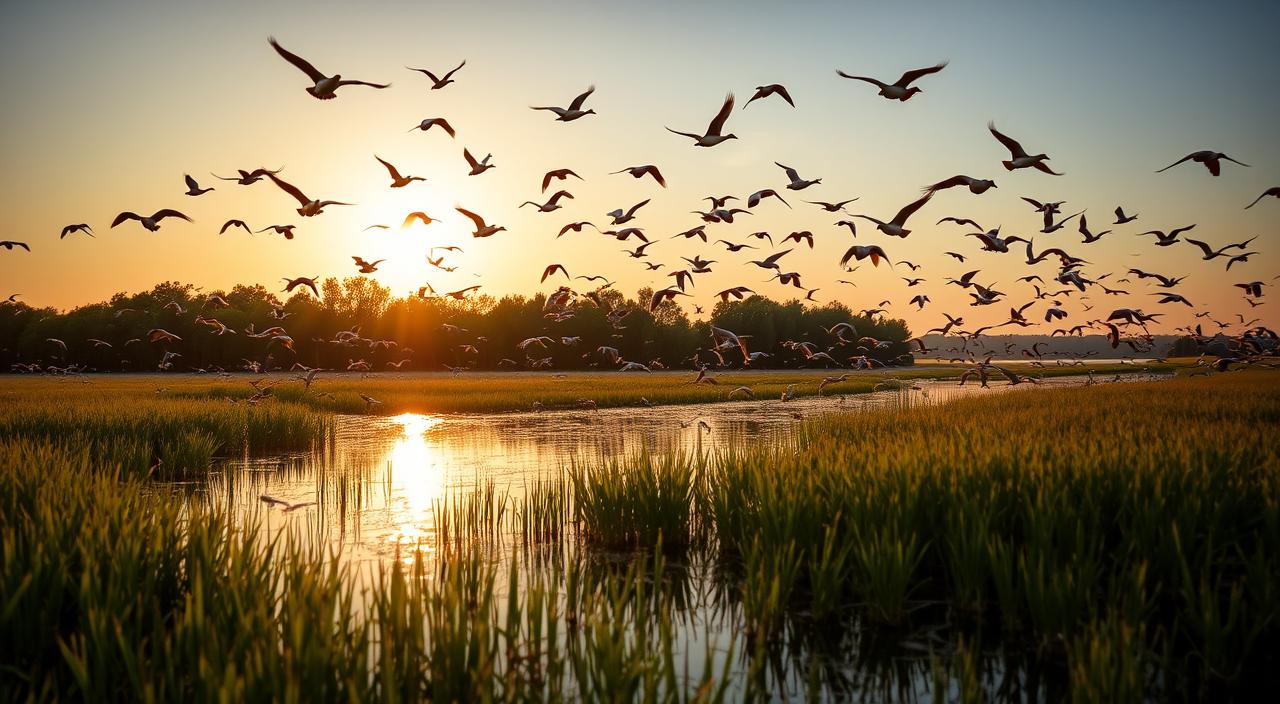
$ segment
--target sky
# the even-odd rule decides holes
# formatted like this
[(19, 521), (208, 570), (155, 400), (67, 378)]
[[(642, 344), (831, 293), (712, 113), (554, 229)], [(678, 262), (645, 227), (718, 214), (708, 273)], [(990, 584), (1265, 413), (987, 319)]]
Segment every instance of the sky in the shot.
[[(7, 2), (0, 11), (0, 155), (0, 203), (6, 216), (1, 239), (26, 241), (33, 252), (0, 250), (0, 298), (16, 292), (30, 305), (67, 309), (176, 279), (214, 290), (252, 282), (279, 289), (282, 277), (356, 275), (351, 256), (386, 260), (372, 276), (401, 296), (429, 282), (439, 292), (480, 284), (490, 294), (550, 292), (565, 280), (538, 281), (544, 266), (561, 262), (572, 275), (606, 275), (623, 292), (668, 285), (683, 256), (717, 260), (681, 303), (711, 308), (718, 290), (742, 284), (778, 300), (805, 296), (746, 263), (768, 251), (727, 252), (715, 239), (745, 242), (749, 232), (813, 231), (816, 248), (799, 247), (782, 261), (820, 301), (838, 300), (856, 309), (883, 306), (919, 331), (941, 323), (944, 310), (978, 324), (1001, 321), (1033, 294), (1019, 276), (1056, 274), (1052, 260), (1028, 268), (1018, 246), (1009, 254), (984, 253), (967, 228), (935, 223), (944, 216), (966, 217), (1087, 259), (1086, 276), (1115, 272), (1106, 282), (1131, 294), (1107, 297), (1091, 286), (1084, 311), (1079, 296), (1064, 302), (1074, 326), (1122, 305), (1166, 314), (1163, 329), (1192, 322), (1194, 310), (1269, 320), (1269, 304), (1250, 309), (1232, 283), (1270, 279), (1280, 273), (1280, 200), (1242, 207), (1280, 180), (1280, 83), (1273, 36), (1280, 4), (1135, 2), (685, 3), (283, 2)], [(889, 238), (861, 220), (856, 238), (807, 200), (859, 199), (846, 210), (888, 219), (926, 185), (956, 174), (995, 179), (998, 188), (978, 196), (960, 188), (942, 192), (911, 219), (908, 239)], [(606, 227), (605, 212), (651, 199), (633, 223), (656, 241), (648, 260), (667, 265), (656, 274), (622, 252), (625, 245), (588, 229), (555, 238), (562, 224), (583, 219)], [(710, 243), (668, 237), (696, 225), (705, 195), (745, 195), (763, 188), (778, 188), (794, 208), (768, 200), (733, 224), (709, 224)], [(1161, 249), (1134, 233), (1195, 224), (1191, 236), (1218, 246), (1255, 236), (1258, 255), (1226, 272), (1185, 243)], [(330, 74), (394, 84), (389, 90), (343, 87), (335, 101), (317, 101), (304, 91), (310, 81), (271, 50), (268, 35)], [(312, 196), (356, 203), (302, 219), (291, 198), (266, 181), (245, 187), (211, 177), (257, 167), (284, 168), (281, 176)], [(1066, 201), (1066, 213), (1087, 209), (1090, 228), (1116, 230), (1098, 243), (1082, 245), (1074, 224), (1054, 234), (1039, 234), (1040, 216), (1018, 197)], [(917, 83), (924, 91), (905, 103), (882, 99), (869, 84), (839, 78), (835, 69), (887, 79), (944, 60), (948, 68)], [(985, 129), (989, 119), (1066, 176), (1002, 169), (1007, 154)], [(727, 128), (740, 138), (707, 150), (663, 129), (702, 132), (728, 91), (739, 97)], [(1131, 267), (1188, 278), (1178, 289), (1196, 308), (1158, 304), (1149, 282), (1113, 283)], [(562, 184), (576, 197), (553, 214), (518, 205), (539, 200), (542, 173), (568, 167), (585, 177)], [(1008, 296), (1001, 303), (975, 309), (965, 291), (942, 280), (974, 269)], [(850, 275), (837, 265), (847, 246), (879, 243), (894, 261), (909, 260), (922, 268), (864, 264)], [(154, 234), (134, 223), (108, 228), (117, 212), (179, 208), (196, 222), (169, 220)], [(1196, 164), (1153, 173), (1188, 152), (1219, 150), (1253, 166), (1226, 165), (1218, 179)], [(586, 105), (599, 113), (567, 124), (529, 105), (566, 105), (590, 84), (598, 88)], [(217, 228), (233, 217), (253, 225), (297, 224), (296, 239)], [(508, 228), (494, 238), (473, 239), (457, 205)], [(446, 71), (467, 59), (454, 84), (436, 91), (407, 65)], [(757, 85), (783, 83), (797, 102), (794, 109), (774, 97), (741, 107)], [(428, 180), (394, 190), (374, 154)], [(661, 168), (670, 188), (610, 172), (650, 162)], [(430, 246), (460, 245), (447, 274), (425, 265)], [(491, 152), (497, 168), (471, 178), (461, 154), (464, 145), (479, 157)], [(776, 160), (822, 183), (793, 194)], [(409, 131), (421, 118), (446, 116), (459, 133)], [(397, 224), (412, 210), (426, 210), (441, 222), (401, 230)], [(184, 195), (184, 172), (217, 190), (196, 198)], [(63, 224), (91, 223), (97, 236), (58, 238)], [(1116, 205), (1140, 219), (1112, 227)], [(932, 299), (920, 312), (906, 302), (919, 292)], [(1028, 315), (1042, 320), (1043, 300)], [(909, 289), (901, 277), (925, 278)], [(958, 264), (945, 251), (970, 256)]]

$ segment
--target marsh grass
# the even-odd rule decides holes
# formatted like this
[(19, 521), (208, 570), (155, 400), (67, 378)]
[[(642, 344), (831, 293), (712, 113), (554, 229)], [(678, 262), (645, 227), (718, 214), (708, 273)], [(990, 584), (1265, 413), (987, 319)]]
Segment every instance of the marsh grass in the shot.
[[(1057, 675), (1026, 685), (1030, 697), (1057, 697), (1044, 683), (1060, 679), (1078, 702), (1255, 695), (1275, 684), (1280, 648), (1280, 416), (1280, 378), (1262, 371), (1148, 384), (1048, 390), (959, 400), (947, 405), (828, 417), (800, 425), (793, 436), (707, 455), (637, 456), (573, 467), (564, 478), (526, 486), (515, 499), (491, 485), (436, 502), (438, 553), (418, 552), (365, 579), (343, 560), (289, 534), (264, 536), (144, 479), (135, 462), (150, 463), (156, 436), (199, 460), (220, 437), (217, 424), (158, 434), (143, 421), (115, 408), (78, 435), (49, 433), (35, 401), (0, 413), (11, 434), (0, 445), (0, 685), (9, 698), (416, 700), (485, 701), (714, 701), (767, 695), (798, 676), (820, 693), (875, 690), (888, 699), (928, 681), (935, 699), (979, 701), (1014, 680), (978, 645), (983, 637)], [(877, 640), (912, 639), (922, 632), (940, 635), (949, 652), (932, 660), (874, 656)], [(701, 663), (690, 665), (690, 610), (705, 608), (713, 603), (729, 636), (707, 636)], [(251, 409), (198, 399), (160, 399), (134, 408), (142, 415), (171, 410), (198, 418), (211, 403), (242, 413)], [(690, 574), (698, 564), (719, 575), (712, 596)], [(365, 491), (359, 479), (339, 482), (328, 494)], [(510, 535), (511, 561), (492, 559)], [(839, 667), (857, 668), (860, 681), (849, 683)]]
[[(712, 374), (719, 384), (686, 384), (696, 373), (686, 370), (648, 373), (594, 372), (551, 373), (539, 372), (504, 373), (470, 372), (458, 375), (436, 372), (362, 374), (343, 372), (322, 372), (309, 390), (290, 373), (226, 377), (178, 374), (129, 374), (80, 377), (81, 383), (69, 378), (0, 376), (0, 401), (17, 400), (88, 399), (105, 406), (139, 403), (157, 399), (241, 401), (256, 393), (249, 380), (271, 382), (272, 397), (256, 407), (265, 408), (274, 405), (297, 406), (328, 413), (397, 415), (403, 413), (482, 413), (528, 411), (536, 400), (549, 409), (575, 409), (580, 398), (593, 399), (600, 408), (641, 406), (641, 397), (663, 406), (726, 401), (730, 391), (741, 384), (751, 387), (759, 399), (776, 399), (793, 383), (798, 397), (814, 396), (821, 379), (847, 370), (811, 369), (766, 371), (728, 370)], [(882, 388), (904, 388), (916, 380), (958, 380), (964, 365), (934, 364), (922, 361), (921, 366), (850, 372), (848, 380), (830, 385), (823, 391), (826, 396), (867, 393)], [(1188, 368), (1188, 361), (1179, 360), (1165, 363), (1121, 364), (1095, 364), (1086, 368), (1098, 375), (1141, 373), (1171, 373)], [(1044, 378), (1085, 374), (1086, 366), (1034, 368), (1019, 361), (1006, 365), (1024, 374)], [(381, 403), (370, 408), (360, 394), (376, 397)]]
[(0, 387), (0, 437), (40, 439), (88, 449), (95, 461), (105, 465), (119, 465), (127, 472), (144, 473), (154, 469), (163, 476), (207, 470), (215, 456), (306, 449), (328, 438), (333, 423), (324, 415), (297, 405), (266, 403), (257, 406), (156, 395), (147, 384), (116, 382), (100, 385), (58, 384), (45, 380), (6, 380)]

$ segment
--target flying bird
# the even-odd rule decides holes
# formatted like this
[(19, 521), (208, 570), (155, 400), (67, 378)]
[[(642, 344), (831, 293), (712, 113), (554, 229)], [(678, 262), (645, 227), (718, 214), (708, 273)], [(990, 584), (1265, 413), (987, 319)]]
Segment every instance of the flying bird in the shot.
[(219, 234), (224, 234), (229, 228), (236, 227), (243, 229), (248, 233), (253, 234), (253, 230), (242, 220), (236, 219), (230, 219), (225, 222), (219, 230)]
[(625, 210), (621, 208), (606, 213), (612, 220), (612, 225), (620, 225), (633, 220), (636, 212), (642, 207), (650, 202), (650, 198), (636, 204)]
[(1273, 186), (1266, 190), (1251, 203), (1245, 207), (1246, 210), (1251, 208), (1264, 198), (1269, 196), (1280, 199), (1280, 186)]
[(78, 232), (82, 232), (91, 237), (94, 237), (91, 226), (85, 223), (81, 223), (79, 224), (72, 224), (64, 226), (60, 233), (60, 239), (64, 238), (68, 235)]
[(665, 188), (667, 183), (657, 167), (651, 164), (647, 165), (632, 166), (611, 173), (616, 174), (627, 173), (637, 179), (650, 175), (661, 186)]
[(910, 70), (905, 72), (898, 80), (891, 84), (887, 84), (875, 78), (851, 75), (841, 70), (836, 70), (837, 74), (846, 79), (857, 80), (869, 83), (878, 87), (878, 94), (888, 99), (904, 102), (908, 100), (917, 93), (924, 92), (919, 88), (909, 84), (927, 75), (937, 73), (947, 66), (948, 62), (944, 61), (932, 67)]
[(1219, 176), (1221, 172), (1221, 160), (1229, 161), (1245, 167), (1249, 165), (1234, 159), (1221, 152), (1216, 152), (1209, 150), (1193, 152), (1154, 173), (1160, 173), (1189, 160), (1201, 164), (1215, 177)]
[(460, 207), (454, 208), (460, 213), (474, 222), (476, 228), (473, 233), (473, 237), (478, 238), (490, 237), (498, 232), (507, 230), (505, 227), (486, 224), (484, 220), (480, 215)]
[(299, 277), (293, 279), (285, 278), (281, 280), (286, 281), (286, 287), (282, 290), (287, 293), (292, 292), (294, 288), (301, 286), (305, 286), (311, 289), (314, 295), (318, 298), (320, 297), (316, 283), (316, 277)]
[(0, 248), (10, 251), (14, 250), (16, 248), (21, 248), (29, 252), (32, 251), (26, 242), (3, 240), (5, 241), (0, 241)]
[(797, 170), (791, 167), (775, 162), (775, 165), (784, 170), (789, 180), (786, 189), (798, 191), (802, 190), (810, 186), (821, 183), (821, 178), (810, 180), (804, 179), (799, 176)]
[(395, 166), (375, 155), (375, 159), (387, 169), (392, 180), (391, 188), (400, 188), (406, 186), (415, 181), (425, 181), (425, 178), (416, 176), (402, 176)]
[(270, 231), (284, 236), (286, 240), (292, 240), (294, 236), (295, 225), (270, 225), (260, 230), (254, 231), (258, 233)]
[[(749, 195), (747, 203), (748, 208), (755, 208), (765, 197), (773, 197), (788, 207), (791, 207), (788, 202), (784, 199), (773, 189), (762, 189)], [(725, 211), (718, 210), (713, 212), (747, 212), (736, 209)], [(725, 222), (732, 222), (731, 217)]]
[(199, 196), (205, 193), (215, 190), (214, 188), (201, 188), (198, 182), (193, 177), (188, 174), (184, 174), (184, 180), (188, 188), (185, 195), (192, 196)]
[(487, 154), (483, 160), (477, 161), (465, 147), (463, 155), (470, 168), (469, 175), (472, 176), (479, 175), (491, 168), (493, 168), (497, 165), (489, 163), (493, 155)]
[(240, 185), (251, 185), (256, 183), (269, 174), (273, 173), (278, 174), (282, 169), (271, 171), (264, 168), (259, 168), (252, 171), (248, 171), (241, 169), (237, 170), (238, 177), (222, 177), (215, 174), (210, 174), (221, 180), (234, 181)]
[(1155, 230), (1139, 233), (1139, 236), (1150, 235), (1155, 235), (1157, 238), (1156, 246), (1169, 246), (1179, 241), (1178, 236), (1182, 233), (1193, 229), (1197, 226), (1193, 223), (1192, 225), (1174, 229), (1167, 232), (1160, 230)]
[(1126, 224), (1135, 220), (1138, 218), (1138, 214), (1126, 215), (1122, 207), (1118, 206), (1115, 210), (1116, 219), (1113, 224), (1117, 225)]
[(456, 138), (456, 132), (447, 119), (439, 117), (433, 117), (431, 118), (426, 118), (422, 120), (408, 131), (413, 131), (417, 130), (425, 132), (435, 126), (439, 126), (444, 131), (452, 138)]
[(878, 219), (871, 216), (859, 214), (853, 215), (853, 217), (867, 220), (876, 224), (878, 230), (890, 236), (905, 238), (912, 231), (904, 227), (908, 218), (930, 200), (932, 193), (928, 193), (919, 199), (905, 206), (895, 215), (893, 219), (887, 222)]
[(856, 245), (849, 248), (841, 259), (840, 264), (843, 268), (852, 259), (859, 261), (869, 258), (874, 266), (878, 267), (879, 261), (882, 259), (888, 262), (889, 260), (888, 256), (880, 246), (876, 245), (862, 246), (864, 245)]
[(545, 281), (548, 277), (552, 275), (557, 271), (561, 272), (567, 279), (571, 278), (566, 268), (561, 264), (550, 264), (545, 268), (540, 279), (540, 283)]
[(386, 259), (381, 259), (371, 262), (369, 262), (358, 256), (351, 256), (360, 273), (364, 273), (367, 274), (376, 272), (378, 264), (382, 263)]
[(138, 220), (148, 231), (155, 232), (159, 230), (161, 221), (170, 217), (180, 218), (189, 222), (194, 222), (191, 218), (176, 210), (170, 209), (162, 209), (149, 216), (142, 216), (130, 211), (120, 212), (112, 222), (111, 229), (129, 220)]
[(981, 194), (992, 188), (998, 188), (993, 180), (976, 178), (963, 175), (957, 175), (925, 187), (923, 192), (931, 194), (936, 193), (937, 191), (959, 186), (967, 187), (972, 194)]
[(541, 204), (531, 201), (526, 201), (519, 206), (532, 205), (540, 212), (552, 212), (564, 206), (559, 205), (558, 201), (563, 198), (573, 199), (573, 196), (568, 191), (560, 190), (551, 196), (549, 200), (545, 203)]
[(534, 110), (542, 110), (554, 112), (557, 116), (557, 121), (568, 122), (576, 120), (587, 115), (592, 115), (596, 114), (594, 110), (588, 109), (583, 111), (582, 106), (585, 101), (595, 90), (595, 86), (590, 86), (586, 91), (578, 95), (570, 104), (568, 108), (555, 107), (549, 106), (530, 106)]
[(1054, 171), (1046, 163), (1050, 158), (1045, 154), (1029, 155), (1019, 142), (1005, 135), (998, 130), (993, 122), (988, 122), (988, 128), (992, 135), (1010, 151), (1011, 159), (1000, 162), (1009, 171), (1030, 167), (1051, 175), (1065, 175)]
[(744, 104), (743, 109), (757, 99), (761, 99), (776, 95), (780, 97), (793, 107), (796, 107), (786, 88), (780, 84), (768, 84), (770, 85), (757, 86), (756, 91), (748, 101)]
[(406, 215), (401, 227), (403, 229), (409, 227), (414, 221), (418, 221), (425, 225), (438, 221), (422, 211), (415, 211)]
[(713, 147), (730, 139), (737, 139), (736, 134), (722, 134), (724, 126), (732, 110), (734, 103), (734, 94), (728, 93), (720, 110), (709, 124), (705, 135), (678, 131), (665, 127), (670, 132), (693, 139), (696, 147)]
[(858, 197), (850, 199), (836, 202), (814, 201), (804, 201), (804, 202), (815, 205), (827, 212), (838, 212), (842, 211), (843, 207), (849, 203), (857, 201)]
[(311, 217), (321, 214), (324, 208), (333, 205), (355, 205), (351, 203), (327, 200), (312, 199), (303, 194), (298, 188), (280, 179), (273, 174), (268, 174), (269, 178), (281, 189), (296, 199), (302, 207), (296, 209), (299, 215), (305, 217)]
[(466, 60), (463, 60), (459, 65), (442, 76), (438, 77), (430, 70), (420, 68), (406, 67), (409, 70), (421, 73), (428, 77), (432, 82), (431, 90), (438, 90), (454, 82), (451, 77), (458, 71), (466, 65)]
[(546, 172), (542, 180), (542, 192), (545, 192), (552, 180), (566, 180), (570, 175), (582, 181), (582, 177), (570, 169), (565, 168)]
[(355, 80), (343, 80), (341, 75), (327, 76), (319, 71), (310, 63), (285, 49), (272, 37), (268, 41), (280, 56), (306, 74), (315, 84), (305, 90), (315, 98), (322, 100), (329, 100), (336, 97), (336, 90), (341, 87), (351, 85), (361, 85), (381, 89), (389, 88), (391, 84), (381, 84)]

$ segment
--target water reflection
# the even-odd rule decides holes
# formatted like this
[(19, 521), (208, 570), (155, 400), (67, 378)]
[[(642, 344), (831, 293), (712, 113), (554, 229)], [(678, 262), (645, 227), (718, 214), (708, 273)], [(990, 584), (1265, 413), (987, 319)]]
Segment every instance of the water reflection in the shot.
[[(536, 413), (433, 415), (407, 413), (396, 416), (338, 416), (332, 441), (306, 453), (269, 457), (243, 457), (221, 462), (204, 495), (242, 520), (274, 532), (294, 523), (307, 523), (310, 540), (325, 542), (351, 560), (381, 560), (437, 550), (438, 512), (456, 498), (486, 487), (502, 500), (518, 500), (531, 485), (561, 479), (572, 464), (593, 463), (637, 453), (711, 452), (755, 441), (786, 439), (800, 419), (880, 409), (939, 404), (970, 395), (1008, 392), (1030, 386), (995, 385), (985, 391), (974, 385), (920, 381), (912, 388), (841, 397), (807, 398), (788, 403), (772, 400), (681, 406)], [(263, 493), (291, 502), (317, 501), (318, 506), (289, 514), (267, 510), (258, 499)], [(1078, 385), (1087, 381), (1083, 376), (1046, 379), (1044, 386)]]
[(387, 473), (394, 502), (389, 511), (396, 526), (395, 531), (387, 537), (388, 542), (400, 547), (403, 559), (411, 563), (413, 551), (429, 551), (434, 542), (434, 528), (432, 524), (432, 508), (444, 495), (445, 485), (441, 454), (428, 437), (429, 432), (444, 422), (442, 417), (410, 413), (405, 413), (390, 419), (401, 426), (401, 436), (395, 439), (387, 458)]
[[(940, 404), (971, 395), (1001, 393), (1029, 387), (998, 384), (986, 390), (976, 386), (920, 381), (914, 387), (846, 397), (809, 398), (793, 402), (755, 401), (696, 406), (478, 415), (341, 416), (336, 419), (333, 439), (305, 453), (270, 457), (243, 457), (222, 462), (202, 495), (241, 522), (272, 534), (289, 531), (302, 540), (330, 549), (371, 575), (398, 559), (406, 563), (421, 555), (439, 565), (456, 549), (468, 550), (502, 567), (515, 566), (511, 590), (522, 591), (533, 579), (561, 580), (570, 564), (582, 583), (619, 577), (637, 563), (636, 555), (597, 552), (572, 540), (572, 529), (563, 525), (565, 540), (532, 540), (516, 515), (536, 499), (548, 499), (568, 466), (624, 457), (633, 453), (712, 452), (752, 442), (787, 439), (801, 418)], [(726, 656), (731, 643), (736, 643), (732, 693), (740, 694), (748, 678), (779, 698), (798, 698), (819, 691), (826, 698), (916, 702), (930, 694), (935, 654), (955, 648), (954, 635), (944, 609), (934, 619), (921, 610), (915, 630), (885, 632), (860, 626), (856, 610), (819, 624), (803, 611), (788, 612), (780, 640), (761, 650), (742, 646), (743, 605), (734, 567), (696, 550), (681, 564), (671, 563), (653, 577), (670, 601), (674, 640), (693, 677), (713, 666), (704, 653)], [(1062, 685), (1043, 681), (1034, 658), (1021, 650), (1005, 651), (999, 641), (992, 647), (977, 646), (984, 691), (1003, 701), (1054, 700)], [(316, 501), (315, 507), (288, 513), (267, 507), (258, 499), (263, 493), (291, 502)], [(472, 519), (496, 505), (506, 512), (505, 528), (486, 532), (486, 518)], [(1080, 385), (1086, 377), (1047, 379), (1046, 386)]]

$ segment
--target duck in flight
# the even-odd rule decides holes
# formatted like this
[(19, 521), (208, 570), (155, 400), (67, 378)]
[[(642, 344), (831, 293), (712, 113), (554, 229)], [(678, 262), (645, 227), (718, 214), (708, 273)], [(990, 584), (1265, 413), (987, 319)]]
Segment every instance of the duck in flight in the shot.
[(142, 216), (130, 211), (121, 212), (112, 222), (111, 229), (128, 220), (138, 220), (147, 231), (155, 232), (159, 230), (161, 221), (170, 217), (174, 217), (193, 222), (191, 218), (177, 210), (169, 209), (162, 209), (149, 216)]
[(847, 79), (866, 82), (878, 87), (878, 94), (886, 99), (904, 102), (923, 90), (910, 84), (926, 75), (937, 73), (947, 66), (948, 62), (945, 61), (931, 67), (906, 71), (895, 83), (888, 84), (874, 78), (852, 75), (840, 70), (835, 71), (840, 76)]
[(709, 123), (706, 134), (700, 135), (693, 133), (679, 131), (666, 127), (669, 132), (693, 139), (696, 147), (713, 147), (731, 139), (737, 139), (736, 134), (723, 134), (725, 123), (733, 109), (734, 101), (734, 95), (730, 92), (726, 97), (719, 112)]
[(757, 86), (756, 91), (748, 101), (744, 104), (743, 109), (756, 100), (766, 98), (775, 95), (780, 97), (793, 107), (796, 107), (786, 88), (780, 84), (768, 84), (770, 85)]
[(327, 76), (319, 71), (309, 62), (283, 48), (272, 36), (268, 42), (281, 57), (306, 74), (312, 80), (314, 85), (305, 89), (309, 94), (320, 100), (330, 100), (336, 97), (337, 88), (350, 85), (361, 85), (381, 89), (389, 88), (390, 84), (383, 84), (354, 80), (344, 80), (340, 74)]
[(196, 180), (188, 174), (184, 174), (184, 181), (188, 189), (185, 193), (185, 195), (192, 196), (199, 196), (216, 189), (211, 187), (207, 188), (202, 188)]
[(1202, 164), (1215, 178), (1221, 174), (1221, 161), (1226, 160), (1248, 168), (1249, 165), (1229, 157), (1225, 153), (1208, 150), (1204, 150), (1191, 153), (1154, 173), (1160, 173), (1188, 161)]
[(478, 238), (490, 237), (498, 232), (507, 230), (505, 227), (492, 225), (486, 223), (483, 217), (473, 212), (460, 207), (454, 208), (460, 213), (474, 222), (476, 228), (473, 233), (473, 237)]
[(582, 106), (585, 101), (595, 90), (595, 86), (590, 86), (586, 91), (575, 97), (568, 107), (564, 108), (551, 106), (530, 106), (532, 110), (549, 111), (557, 114), (557, 121), (568, 122), (576, 120), (587, 115), (592, 115), (596, 114), (594, 110), (590, 109), (583, 110)]
[(305, 217), (311, 217), (321, 214), (324, 208), (333, 205), (355, 205), (350, 203), (328, 200), (311, 199), (304, 194), (296, 187), (280, 179), (272, 173), (267, 175), (279, 188), (295, 198), (301, 206), (295, 210), (299, 215)]
[(416, 176), (403, 176), (395, 166), (375, 155), (375, 159), (387, 169), (392, 180), (391, 188), (401, 188), (410, 184), (415, 181), (425, 181), (425, 178)]
[(438, 78), (431, 70), (419, 68), (405, 67), (409, 70), (421, 73), (428, 77), (432, 82), (431, 90), (437, 90), (455, 82), (451, 77), (467, 64), (465, 58), (459, 65), (442, 76)]
[(997, 140), (1009, 150), (1011, 158), (1000, 163), (1009, 171), (1030, 167), (1051, 175), (1065, 175), (1054, 171), (1045, 163), (1051, 158), (1043, 153), (1035, 155), (1029, 155), (1019, 142), (1000, 132), (993, 122), (988, 122), (988, 129)]

